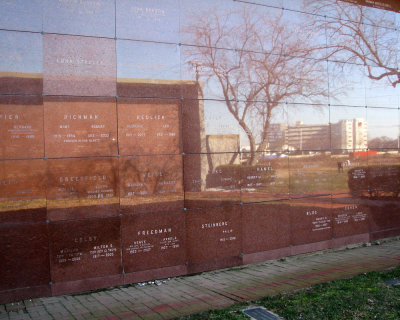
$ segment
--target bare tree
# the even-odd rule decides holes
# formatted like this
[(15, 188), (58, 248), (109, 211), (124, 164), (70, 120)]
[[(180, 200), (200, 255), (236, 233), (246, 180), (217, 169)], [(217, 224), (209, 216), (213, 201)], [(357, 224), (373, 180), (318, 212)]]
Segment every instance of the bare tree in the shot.
[[(248, 137), (251, 155), (247, 164), (254, 165), (257, 160), (254, 152), (265, 151), (268, 144), (268, 133), (274, 109), (283, 103), (299, 99), (306, 101), (326, 95), (325, 88), (323, 84), (326, 80), (326, 73), (325, 66), (318, 63), (312, 57), (313, 50), (305, 37), (300, 37), (294, 31), (293, 22), (290, 27), (285, 22), (281, 13), (274, 16), (267, 16), (265, 12), (262, 14), (244, 9), (221, 14), (216, 11), (203, 12), (191, 18), (191, 24), (184, 28), (189, 43), (194, 44), (186, 52), (187, 61), (195, 61), (202, 66), (200, 77), (210, 85), (215, 84), (222, 95), (228, 109)], [(260, 141), (255, 141), (258, 135)]]
[[(350, 3), (337, 0), (306, 0), (308, 8), (312, 7), (315, 14), (315, 22), (317, 27), (325, 29), (327, 36), (327, 45), (323, 48), (327, 53), (327, 58), (338, 59), (341, 61), (354, 63), (364, 65), (368, 77), (373, 80), (386, 80), (395, 88), (400, 82), (400, 71), (398, 67), (399, 60), (399, 38), (398, 27), (392, 13), (388, 11), (373, 9), (354, 3)], [(326, 16), (319, 15), (323, 9)]]

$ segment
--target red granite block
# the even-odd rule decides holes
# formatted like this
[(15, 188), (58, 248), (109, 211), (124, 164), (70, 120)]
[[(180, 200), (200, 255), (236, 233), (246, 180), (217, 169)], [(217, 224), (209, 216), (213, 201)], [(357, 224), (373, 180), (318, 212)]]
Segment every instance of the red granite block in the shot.
[(244, 254), (265, 251), (287, 247), (290, 245), (290, 215), (291, 211), (289, 205), (285, 203), (273, 202), (271, 203), (263, 203), (247, 205), (242, 205), (242, 217), (243, 239), (243, 250)]
[(50, 236), (50, 250), (51, 278), (53, 283), (114, 275), (122, 273), (120, 246), (120, 217), (110, 218), (53, 222), (49, 224)]
[(181, 265), (184, 265), (186, 261), (186, 239), (185, 216), (182, 210), (178, 212), (145, 213), (122, 217), (122, 244), (124, 269), (125, 273), (129, 273), (152, 269), (156, 269)]
[(9, 225), (4, 225), (0, 226), (0, 255), (2, 258), (2, 262), (0, 265), (0, 290), (7, 290), (12, 289), (47, 285), (50, 281), (49, 258), (49, 244), (47, 223), (39, 223), (37, 224)]
[(118, 165), (117, 158), (77, 158), (75, 159), (63, 159), (47, 160), (47, 199), (48, 219), (52, 221), (61, 220), (110, 216), (119, 215)]
[(121, 197), (120, 199), (121, 211), (128, 214), (135, 213), (183, 210), (184, 200), (183, 186), (182, 155), (166, 155), (163, 156), (120, 157), (119, 162), (120, 190)]
[(117, 119), (115, 98), (79, 97), (74, 97), (57, 96), (44, 98), (44, 108), (45, 148), (46, 157), (52, 158), (59, 157), (104, 156), (117, 155)]
[(241, 213), (240, 206), (227, 206), (225, 207), (217, 207), (213, 208), (189, 210), (187, 213), (187, 240), (189, 271), (190, 273), (236, 265), (241, 264), (242, 260), (241, 256), (242, 250)]
[(12, 160), (0, 162), (0, 223), (25, 223), (46, 221), (46, 201), (45, 178), (45, 160)]
[(330, 197), (315, 197), (311, 198), (306, 198), (289, 201), (290, 208), (291, 230), (291, 245), (300, 245), (310, 243), (319, 242), (332, 239), (332, 214), (331, 201)]

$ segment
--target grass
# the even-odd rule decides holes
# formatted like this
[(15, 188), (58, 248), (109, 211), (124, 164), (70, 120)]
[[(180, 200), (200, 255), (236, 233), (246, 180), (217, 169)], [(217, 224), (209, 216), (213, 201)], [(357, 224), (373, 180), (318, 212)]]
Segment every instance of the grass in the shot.
[(241, 312), (241, 310), (250, 306), (263, 306), (287, 320), (292, 319), (300, 319), (337, 320), (349, 319), (353, 320), (362, 319), (378, 319), (383, 320), (400, 319), (400, 287), (395, 287), (384, 284), (385, 281), (400, 277), (400, 266), (394, 269), (364, 274), (348, 279), (338, 280), (313, 286), (309, 288), (265, 298), (249, 302), (232, 305), (226, 309), (210, 311), (178, 319), (222, 319), (250, 319)]

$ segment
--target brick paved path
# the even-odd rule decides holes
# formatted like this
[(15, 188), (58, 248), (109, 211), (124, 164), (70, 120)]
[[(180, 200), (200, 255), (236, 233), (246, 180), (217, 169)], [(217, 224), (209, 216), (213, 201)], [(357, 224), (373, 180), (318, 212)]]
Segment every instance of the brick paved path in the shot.
[(392, 240), (379, 245), (373, 245), (369, 247), (360, 247), (347, 250), (333, 250), (287, 258), (283, 261), (275, 260), (257, 264), (209, 272), (193, 276), (189, 276), (170, 279), (160, 285), (133, 286), (77, 295), (67, 295), (55, 297), (26, 300), (15, 304), (0, 305), (0, 320), (7, 319), (124, 319), (167, 319), (200, 312), (212, 309), (226, 307), (236, 302), (255, 299), (262, 297), (309, 286), (314, 284), (352, 276), (365, 272), (384, 269), (400, 265), (400, 241)]

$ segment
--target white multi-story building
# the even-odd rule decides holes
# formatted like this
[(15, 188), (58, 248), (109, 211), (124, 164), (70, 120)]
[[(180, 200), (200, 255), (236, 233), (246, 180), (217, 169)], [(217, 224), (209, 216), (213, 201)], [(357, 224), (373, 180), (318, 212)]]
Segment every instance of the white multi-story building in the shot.
[(296, 150), (339, 150), (347, 152), (366, 149), (368, 146), (368, 128), (366, 120), (362, 118), (347, 120), (341, 120), (334, 124), (318, 125), (309, 125), (298, 122), (293, 126), (288, 126), (284, 124), (271, 124), (270, 127), (268, 150), (272, 150), (277, 151), (285, 149)]

